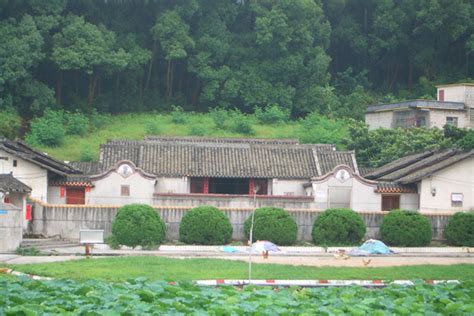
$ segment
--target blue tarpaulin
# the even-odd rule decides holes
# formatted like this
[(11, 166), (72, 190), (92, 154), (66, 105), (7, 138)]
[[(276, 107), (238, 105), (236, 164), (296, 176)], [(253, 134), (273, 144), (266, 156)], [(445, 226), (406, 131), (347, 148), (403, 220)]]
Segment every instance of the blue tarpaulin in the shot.
[(359, 248), (360, 250), (365, 251), (371, 254), (390, 254), (392, 251), (382, 242), (378, 240), (375, 240), (371, 239), (363, 243)]

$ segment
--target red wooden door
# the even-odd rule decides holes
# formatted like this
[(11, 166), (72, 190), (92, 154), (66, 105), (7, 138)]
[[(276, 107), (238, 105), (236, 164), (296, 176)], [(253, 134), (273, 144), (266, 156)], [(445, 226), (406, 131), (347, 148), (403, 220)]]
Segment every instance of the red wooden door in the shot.
[(83, 188), (66, 188), (66, 204), (85, 204), (85, 189)]

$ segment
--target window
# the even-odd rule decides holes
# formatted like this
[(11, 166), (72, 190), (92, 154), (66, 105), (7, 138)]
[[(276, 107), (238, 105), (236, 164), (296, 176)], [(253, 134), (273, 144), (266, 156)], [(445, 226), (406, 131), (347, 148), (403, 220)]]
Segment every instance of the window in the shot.
[(458, 126), (458, 117), (447, 117), (446, 120), (446, 125), (450, 125), (456, 127)]
[(121, 185), (121, 196), (130, 196), (130, 186), (128, 185)]
[(451, 206), (454, 207), (462, 207), (463, 205), (463, 194), (461, 193), (452, 193), (451, 196)]
[(17, 160), (13, 160), (13, 167), (17, 167)]
[(426, 119), (423, 115), (422, 117), (417, 117), (416, 120), (416, 127), (425, 127), (426, 125)]
[(400, 209), (400, 195), (382, 195), (382, 211), (389, 211), (395, 209)]

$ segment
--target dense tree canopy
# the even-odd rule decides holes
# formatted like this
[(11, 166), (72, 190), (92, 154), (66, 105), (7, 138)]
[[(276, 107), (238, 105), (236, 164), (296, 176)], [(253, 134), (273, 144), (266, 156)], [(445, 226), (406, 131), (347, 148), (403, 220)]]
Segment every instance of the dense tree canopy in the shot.
[(1, 0), (0, 8), (0, 109), (14, 108), (26, 119), (41, 114), (46, 107), (117, 112), (163, 109), (174, 103), (189, 109), (200, 111), (215, 107), (236, 108), (246, 112), (276, 104), (290, 111), (294, 118), (314, 111), (334, 117), (351, 117), (361, 120), (366, 105), (373, 102), (434, 95), (433, 83), (469, 80), (474, 74), (474, 4), (466, 0), (338, 0), (285, 0), (273, 1), (233, 0), (133, 1), (57, 0), (44, 2), (37, 0), (10, 1)]

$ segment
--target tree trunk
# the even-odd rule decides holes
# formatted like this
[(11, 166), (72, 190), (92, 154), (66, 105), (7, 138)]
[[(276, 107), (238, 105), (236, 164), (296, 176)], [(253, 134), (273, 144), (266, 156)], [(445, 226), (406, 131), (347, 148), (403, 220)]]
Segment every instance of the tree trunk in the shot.
[(413, 62), (410, 58), (409, 62), (408, 77), (408, 86), (409, 92), (412, 92), (413, 84)]
[(96, 89), (98, 79), (96, 75), (95, 74), (91, 74), (89, 77), (88, 102), (89, 109), (92, 114), (92, 104), (94, 100), (95, 89)]
[(172, 98), (173, 94), (173, 85), (174, 81), (175, 65), (176, 63), (172, 61), (171, 62), (170, 80), (169, 93), (168, 100)]
[(390, 84), (389, 89), (392, 90), (393, 86), (395, 83), (397, 79), (399, 70), (399, 64), (397, 63), (395, 67), (395, 68)]
[(200, 89), (201, 84), (199, 79), (197, 79), (196, 82), (195, 88), (192, 97), (192, 103), (193, 107), (196, 107), (199, 97)]
[(156, 42), (153, 43), (152, 55), (150, 59), (149, 65), (148, 68), (147, 76), (145, 85), (144, 90), (148, 90), (149, 88), (150, 83), (151, 79), (153, 64), (154, 59), (156, 50)]
[(166, 101), (169, 101), (169, 96), (170, 84), (170, 80), (171, 64), (171, 60), (168, 60), (167, 70), (166, 81)]
[(62, 100), (62, 89), (63, 73), (60, 69), (58, 72), (57, 78), (56, 95), (56, 100), (58, 105), (60, 105)]

